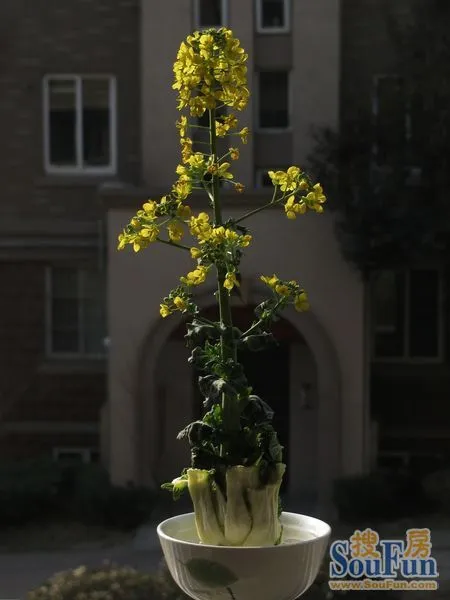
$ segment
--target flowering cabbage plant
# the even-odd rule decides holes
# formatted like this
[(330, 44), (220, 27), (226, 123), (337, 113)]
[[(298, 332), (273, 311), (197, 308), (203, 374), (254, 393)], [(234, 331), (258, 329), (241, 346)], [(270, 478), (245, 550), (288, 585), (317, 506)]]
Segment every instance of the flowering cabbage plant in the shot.
[[(204, 416), (181, 431), (178, 437), (187, 439), (191, 452), (191, 467), (184, 470), (180, 477), (163, 486), (173, 492), (175, 499), (187, 488), (193, 501), (198, 534), (201, 542), (216, 545), (273, 545), (281, 542), (279, 491), (285, 469), (282, 458), (282, 448), (272, 424), (273, 412), (263, 400), (254, 394), (238, 359), (239, 350), (261, 350), (274, 341), (270, 328), (282, 309), (292, 304), (298, 312), (309, 308), (306, 291), (296, 281), (282, 279), (276, 275), (260, 275), (268, 290), (268, 298), (255, 308), (255, 317), (245, 332), (233, 325), (229, 293), (239, 286), (239, 268), (244, 251), (251, 245), (252, 237), (244, 223), (251, 216), (270, 207), (283, 206), (286, 217), (292, 220), (308, 211), (321, 213), (326, 199), (320, 184), (314, 183), (300, 167), (292, 166), (285, 171), (269, 171), (274, 188), (272, 200), (237, 218), (224, 218), (220, 198), (223, 187), (228, 186), (240, 194), (245, 187), (233, 178), (231, 163), (239, 158), (239, 149), (229, 140), (236, 139), (246, 145), (249, 132), (247, 127), (239, 128), (236, 112), (244, 109), (249, 99), (246, 77), (246, 54), (230, 29), (220, 28), (193, 33), (181, 44), (174, 67), (175, 79), (173, 87), (178, 93), (178, 109), (184, 113), (176, 124), (180, 134), (181, 161), (176, 170), (178, 177), (169, 193), (158, 200), (148, 200), (119, 236), (119, 250), (131, 245), (136, 253), (153, 243), (163, 243), (191, 254), (194, 265), (162, 301), (159, 312), (163, 318), (178, 312), (187, 320), (187, 345), (191, 352), (189, 361), (200, 373), (198, 384), (204, 399)], [(215, 277), (220, 318), (216, 323), (203, 317), (195, 301), (195, 289), (211, 277)], [(205, 210), (195, 215), (187, 202), (195, 189), (206, 192)], [(207, 130), (209, 140), (197, 151), (190, 133), (197, 128)], [(226, 138), (230, 147), (223, 155), (219, 155), (218, 138)], [(200, 117), (207, 117), (208, 126), (198, 124)], [(189, 236), (189, 245), (181, 243), (184, 236)]]

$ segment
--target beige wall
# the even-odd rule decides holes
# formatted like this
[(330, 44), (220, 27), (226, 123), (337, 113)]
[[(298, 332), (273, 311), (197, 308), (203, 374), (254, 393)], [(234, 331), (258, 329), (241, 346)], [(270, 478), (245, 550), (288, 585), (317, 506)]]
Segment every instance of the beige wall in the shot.
[(304, 164), (312, 146), (311, 128), (327, 126), (337, 130), (339, 118), (340, 52), (340, 0), (302, 0), (292, 2), (295, 33), (293, 37), (293, 61), (292, 86), (293, 108), (292, 120), (294, 133), (294, 149), (293, 156), (295, 164)]

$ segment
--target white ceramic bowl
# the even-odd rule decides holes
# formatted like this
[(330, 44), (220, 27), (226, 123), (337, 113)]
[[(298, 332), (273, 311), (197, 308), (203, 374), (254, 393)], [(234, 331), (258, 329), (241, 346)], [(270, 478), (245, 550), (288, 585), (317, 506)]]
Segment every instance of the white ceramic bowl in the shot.
[(331, 532), (330, 527), (324, 522), (309, 516), (284, 512), (281, 517), (283, 528), (283, 543), (277, 546), (261, 547), (226, 547), (201, 544), (196, 533), (194, 513), (179, 515), (166, 520), (159, 524), (157, 531), (168, 567), (174, 579), (183, 591), (196, 600), (293, 600), (305, 592), (314, 582), (324, 557)]

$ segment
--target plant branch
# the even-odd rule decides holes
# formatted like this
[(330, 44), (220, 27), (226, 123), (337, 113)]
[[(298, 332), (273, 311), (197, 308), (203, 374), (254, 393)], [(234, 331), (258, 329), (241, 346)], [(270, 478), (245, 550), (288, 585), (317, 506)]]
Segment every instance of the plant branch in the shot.
[(234, 221), (236, 224), (239, 223), (253, 215), (258, 213), (266, 209), (271, 206), (273, 206), (279, 203), (283, 200), (285, 196), (284, 195), (277, 200), (275, 199), (277, 190), (277, 187), (275, 187), (273, 196), (270, 202), (264, 205), (252, 210), (245, 214), (241, 217)]
[(187, 246), (169, 240), (165, 240), (161, 238), (157, 237), (159, 238), (156, 238), (158, 242), (171, 246), (181, 249), (186, 250), (190, 252), (191, 248)]
[[(246, 331), (242, 333), (241, 338), (242, 339), (250, 335), (263, 324), (264, 320), (260, 319), (255, 323)], [(272, 310), (271, 308), (271, 313), (274, 314), (282, 303), (282, 300), (279, 300), (273, 308)]]
[[(226, 276), (226, 266), (222, 264), (216, 265), (218, 285), (217, 295), (219, 302), (219, 307), (220, 321), (222, 330), (221, 337), (221, 355), (224, 362), (230, 359), (236, 360), (236, 345), (233, 339), (231, 309), (228, 291), (224, 288), (224, 283)], [(234, 432), (239, 430), (240, 424), (239, 406), (233, 397), (228, 396), (224, 393), (222, 396), (222, 407), (223, 427), (226, 432)], [(216, 226), (222, 226), (222, 215), (221, 213), (219, 177), (216, 172), (212, 178), (212, 199), (214, 215), (214, 221)], [(217, 163), (217, 141), (215, 117), (215, 109), (209, 110), (210, 132), (210, 144), (213, 163)], [(226, 450), (222, 445), (220, 454), (225, 455)]]

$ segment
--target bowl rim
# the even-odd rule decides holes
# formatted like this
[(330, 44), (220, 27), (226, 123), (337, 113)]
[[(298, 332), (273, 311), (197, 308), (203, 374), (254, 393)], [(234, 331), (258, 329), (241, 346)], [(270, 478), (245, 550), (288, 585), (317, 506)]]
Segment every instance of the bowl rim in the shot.
[(199, 542), (193, 542), (176, 538), (169, 535), (163, 531), (164, 526), (170, 522), (183, 517), (185, 518), (190, 516), (195, 518), (195, 513), (193, 512), (173, 516), (166, 519), (157, 525), (157, 534), (159, 538), (174, 543), (194, 547), (199, 547), (207, 549), (219, 549), (225, 551), (240, 551), (253, 550), (257, 549), (261, 551), (265, 551), (283, 549), (309, 544), (314, 541), (324, 540), (330, 537), (332, 530), (330, 525), (324, 521), (315, 517), (308, 515), (283, 511), (281, 516), (303, 517), (316, 522), (325, 528), (324, 533), (315, 536), (311, 539), (294, 541), (287, 544), (281, 544), (269, 546), (224, 546), (208, 544), (203, 544)]

